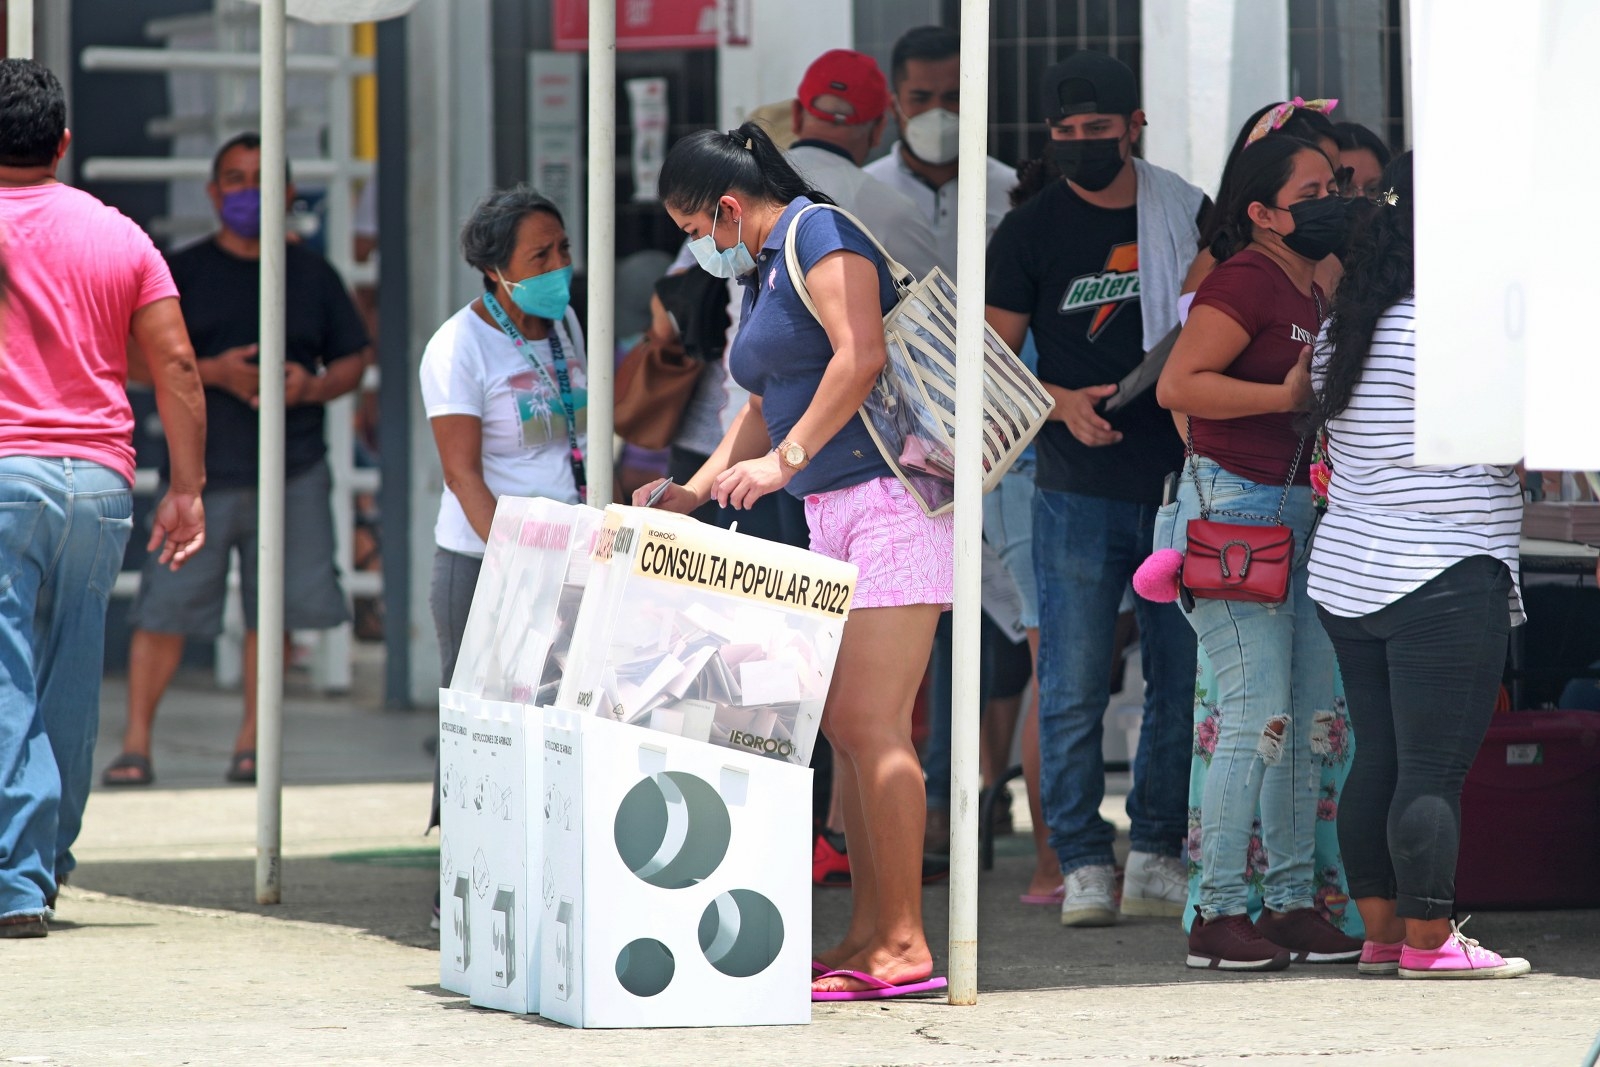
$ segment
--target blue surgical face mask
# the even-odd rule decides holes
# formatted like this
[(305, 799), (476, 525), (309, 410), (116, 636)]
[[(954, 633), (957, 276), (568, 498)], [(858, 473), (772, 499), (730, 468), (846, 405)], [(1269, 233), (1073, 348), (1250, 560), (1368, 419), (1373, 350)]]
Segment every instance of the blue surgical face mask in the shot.
[[(742, 217), (738, 222), (738, 234), (735, 245), (731, 249), (717, 250), (712, 232), (688, 242), (689, 249), (703, 269), (715, 277), (729, 280), (756, 270), (756, 262), (742, 241)], [(720, 207), (720, 201), (713, 215), (713, 232), (715, 227)]]
[(570, 291), (573, 268), (570, 265), (526, 278), (514, 283), (508, 281), (497, 269), (496, 274), (507, 290), (516, 306), (527, 315), (553, 320), (562, 319), (570, 301)]

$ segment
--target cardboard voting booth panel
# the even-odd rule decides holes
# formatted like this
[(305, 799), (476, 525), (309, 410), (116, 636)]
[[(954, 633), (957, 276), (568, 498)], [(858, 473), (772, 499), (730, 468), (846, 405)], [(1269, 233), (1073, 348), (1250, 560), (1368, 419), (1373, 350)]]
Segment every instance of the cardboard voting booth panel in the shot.
[(542, 955), (541, 1012), (548, 1019), (577, 1027), (666, 1027), (805, 1023), (810, 1020), (811, 892), (809, 873), (811, 771), (788, 763), (590, 716), (547, 710), (543, 745), (545, 765), (544, 873), (541, 894)]
[(542, 856), (543, 825), (538, 810), (543, 774), (541, 712), (521, 704), (485, 700), (470, 694), (441, 689), (441, 986), (468, 995), (474, 1005), (522, 1014), (539, 1010), (539, 924), (534, 910)]
[(555, 706), (806, 766), (810, 760), (856, 580), (856, 566), (802, 550), (715, 528), (679, 515), (612, 505), (594, 542), (592, 565)]
[(438, 760), (440, 765), (440, 946), (439, 983), (444, 989), (464, 995), (471, 993), (471, 967), (475, 948), (472, 924), (471, 898), (472, 858), (476, 850), (477, 820), (470, 817), (466, 805), (468, 762), (468, 744), (474, 716), (467, 700), (448, 691), (440, 691)]
[(591, 543), (604, 515), (599, 509), (549, 500), (504, 496), (499, 499), (450, 688), (460, 692), (537, 705), (552, 702), (588, 576)]

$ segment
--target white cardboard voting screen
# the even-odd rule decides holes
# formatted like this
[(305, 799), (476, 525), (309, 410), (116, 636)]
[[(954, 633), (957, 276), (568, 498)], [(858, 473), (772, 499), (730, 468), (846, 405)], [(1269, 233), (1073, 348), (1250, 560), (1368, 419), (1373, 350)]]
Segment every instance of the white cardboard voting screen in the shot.
[(809, 857), (811, 771), (783, 762), (591, 716), (547, 710), (544, 735), (544, 872), (541, 890), (542, 961), (541, 1012), (547, 1019), (578, 1027), (665, 1027), (807, 1023), (810, 1019), (811, 895)]
[(592, 554), (592, 566), (555, 703), (565, 710), (598, 715), (716, 745), (755, 752), (803, 765), (809, 763), (857, 577), (856, 567), (814, 553), (711, 527), (683, 516), (614, 505), (608, 508)]
[(535, 911), (542, 859), (542, 823), (537, 805), (542, 794), (542, 723), (539, 711), (520, 704), (492, 701), (447, 689), (440, 691), (441, 846), (441, 986), (468, 995), (473, 1005), (520, 1013), (539, 1010), (539, 924)]

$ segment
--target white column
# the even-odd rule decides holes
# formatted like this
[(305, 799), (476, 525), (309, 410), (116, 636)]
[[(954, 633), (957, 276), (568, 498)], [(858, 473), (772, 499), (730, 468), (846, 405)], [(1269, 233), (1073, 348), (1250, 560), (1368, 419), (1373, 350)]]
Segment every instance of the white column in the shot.
[(257, 669), (257, 808), (256, 900), (260, 905), (281, 903), (281, 861), (283, 642), (284, 498), (286, 246), (281, 236), (285, 231), (285, 73), (286, 27), (285, 0), (262, 0), (261, 15), (260, 101), (261, 105), (261, 232), (259, 361), (260, 367)]
[(750, 0), (746, 3), (725, 5), (729, 11), (719, 29), (718, 70), (720, 128), (734, 130), (756, 107), (793, 98), (805, 70), (816, 57), (832, 48), (853, 47), (853, 0), (808, 0), (804, 3), (779, 3), (768, 0)]
[(1240, 125), (1254, 110), (1267, 103), (1284, 100), (1289, 87), (1287, 0), (1143, 0), (1141, 10), (1142, 104), (1151, 125), (1142, 134), (1146, 160), (1174, 171), (1214, 195), (1226, 156)]
[[(412, 264), (411, 321), (412, 357), (406, 371), (415, 375), (424, 345), (447, 318), (481, 292), (481, 280), (463, 264), (457, 244), (459, 225), (468, 217), (475, 202), (493, 186), (491, 101), (489, 0), (423, 0), (411, 14), (407, 42), (410, 95), (410, 255)], [(410, 699), (427, 707), (435, 701), (440, 681), (438, 645), (428, 599), (435, 542), (433, 529), (443, 485), (439, 460), (418, 390), (413, 392), (411, 444), (411, 582), (411, 619), (391, 619), (389, 625), (408, 625), (411, 634)]]

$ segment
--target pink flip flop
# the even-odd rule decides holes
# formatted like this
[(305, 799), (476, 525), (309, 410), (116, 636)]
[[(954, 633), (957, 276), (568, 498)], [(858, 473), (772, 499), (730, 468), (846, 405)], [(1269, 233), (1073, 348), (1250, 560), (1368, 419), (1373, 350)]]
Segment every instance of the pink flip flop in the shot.
[(864, 990), (848, 991), (812, 991), (813, 1002), (832, 1001), (860, 1001), (886, 999), (935, 992), (947, 988), (947, 979), (943, 977), (934, 977), (920, 981), (897, 985), (882, 980), (864, 972), (849, 970), (833, 970), (817, 976), (817, 980), (835, 977), (845, 977), (862, 983), (870, 987)]
[(1049, 894), (1042, 894), (1024, 893), (1019, 896), (1020, 903), (1027, 905), (1052, 906), (1059, 907), (1064, 899), (1065, 889), (1064, 883)]
[(832, 969), (830, 966), (817, 959), (812, 959), (811, 965), (814, 976), (820, 976), (829, 973)]

